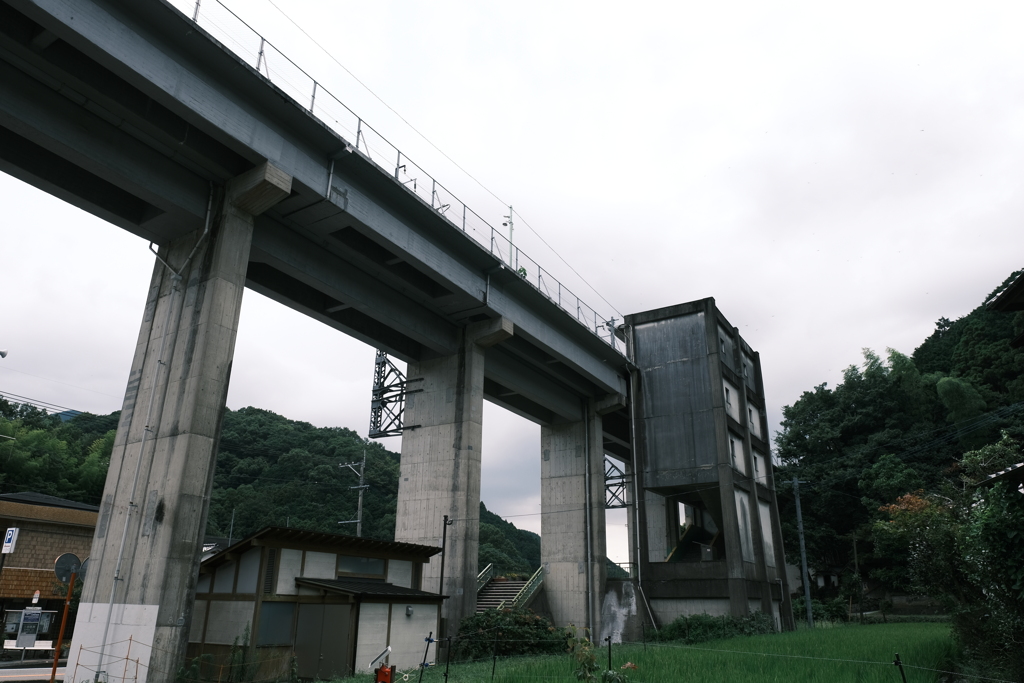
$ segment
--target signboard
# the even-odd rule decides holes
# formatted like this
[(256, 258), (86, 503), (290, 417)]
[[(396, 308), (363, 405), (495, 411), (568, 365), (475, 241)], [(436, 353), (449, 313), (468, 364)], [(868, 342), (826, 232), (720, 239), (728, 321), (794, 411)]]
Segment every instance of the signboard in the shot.
[[(38, 607), (27, 610), (30, 616), (25, 620), (25, 610), (9, 610), (5, 612), (3, 620), (3, 649), (23, 649), (52, 650), (54, 646), (54, 636), (53, 631), (57, 621), (57, 611), (40, 610)], [(35, 633), (22, 633), (23, 625), (27, 626), (27, 630)], [(18, 646), (19, 640), (30, 644), (26, 646)]]
[(8, 554), (14, 551), (19, 532), (19, 528), (8, 528), (5, 534), (2, 549), (2, 554)]
[(19, 631), (17, 637), (16, 647), (21, 648), (32, 648), (35, 646), (40, 624), (41, 612), (41, 608), (33, 608), (29, 607), (24, 610)]

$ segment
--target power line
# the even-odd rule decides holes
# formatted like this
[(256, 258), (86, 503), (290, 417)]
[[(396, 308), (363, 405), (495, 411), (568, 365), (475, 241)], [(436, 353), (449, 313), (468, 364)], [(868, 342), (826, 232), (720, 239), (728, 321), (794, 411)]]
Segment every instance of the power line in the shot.
[(17, 373), (55, 383), (79, 389), (100, 395), (120, 400), (122, 397), (115, 396), (84, 387), (46, 377), (41, 376), (4, 366), (0, 369)]
[[(493, 198), (505, 206), (510, 206), (507, 202), (485, 185), (476, 177), (435, 144), (342, 63), (272, 0), (266, 1), (328, 57), (351, 77), (378, 101), (396, 116), (416, 134)], [(621, 312), (612, 304), (592, 285), (556, 250), (523, 218), (522, 214), (517, 212), (520, 219), (541, 242), (589, 288), (621, 317)], [(218, 0), (221, 5), (227, 7), (222, 1)]]
[(83, 412), (75, 409), (69, 408), (55, 404), (30, 398), (7, 392), (0, 392), (0, 398), (11, 398), (16, 399), (12, 402), (24, 405), (30, 405), (48, 412), (56, 411), (59, 413), (74, 413), (74, 416), (83, 414)]

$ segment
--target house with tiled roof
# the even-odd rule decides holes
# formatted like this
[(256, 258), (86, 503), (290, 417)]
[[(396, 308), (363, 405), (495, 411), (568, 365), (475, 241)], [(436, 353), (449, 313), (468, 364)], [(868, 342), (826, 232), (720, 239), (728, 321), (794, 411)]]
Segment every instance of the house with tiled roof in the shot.
[(188, 657), (202, 657), (209, 675), (232, 661), (231, 650), (249, 638), (248, 655), (261, 678), (286, 673), (294, 663), (298, 677), (324, 680), (369, 670), (370, 662), (389, 647), (390, 651), (382, 663), (404, 669), (417, 668), (427, 652), (427, 662), (434, 662), (434, 647), (425, 648), (425, 638), (438, 633), (443, 596), (421, 590), (423, 565), (441, 548), (269, 526), (202, 561), (191, 623)]

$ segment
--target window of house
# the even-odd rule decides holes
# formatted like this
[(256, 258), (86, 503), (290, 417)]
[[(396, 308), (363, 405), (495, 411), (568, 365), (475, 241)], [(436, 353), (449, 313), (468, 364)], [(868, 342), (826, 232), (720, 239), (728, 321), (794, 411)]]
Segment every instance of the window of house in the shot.
[(260, 608), (258, 638), (256, 644), (258, 646), (293, 646), (293, 617), (295, 609), (295, 602), (281, 602), (263, 601)]
[(383, 578), (385, 574), (385, 560), (377, 558), (370, 558), (339, 555), (337, 563), (337, 572), (339, 577), (357, 576), (364, 577), (378, 577)]
[(725, 401), (727, 405), (731, 406), (731, 393), (729, 387), (725, 388)]

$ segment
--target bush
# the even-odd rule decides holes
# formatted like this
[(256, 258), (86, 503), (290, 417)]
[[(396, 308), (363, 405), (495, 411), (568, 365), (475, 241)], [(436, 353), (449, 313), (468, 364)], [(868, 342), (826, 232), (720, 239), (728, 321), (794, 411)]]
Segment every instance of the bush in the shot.
[(772, 617), (759, 611), (748, 616), (740, 618), (729, 616), (714, 617), (707, 614), (699, 614), (679, 617), (656, 633), (654, 639), (661, 641), (680, 641), (687, 644), (694, 644), (719, 639), (741, 636), (774, 633), (775, 627)]
[(491, 609), (474, 615), (462, 621), (458, 635), (453, 639), (451, 657), (453, 661), (489, 658), (494, 654), (497, 640), (497, 655), (502, 656), (540, 654), (550, 654), (565, 651), (566, 633), (564, 629), (554, 627), (550, 621), (525, 608)]
[[(849, 616), (847, 604), (840, 598), (822, 602), (812, 598), (812, 614), (815, 622), (846, 622)], [(805, 602), (803, 596), (793, 600), (793, 610), (795, 621), (800, 622), (805, 621)]]

